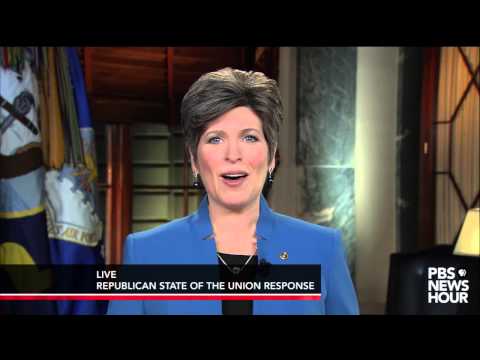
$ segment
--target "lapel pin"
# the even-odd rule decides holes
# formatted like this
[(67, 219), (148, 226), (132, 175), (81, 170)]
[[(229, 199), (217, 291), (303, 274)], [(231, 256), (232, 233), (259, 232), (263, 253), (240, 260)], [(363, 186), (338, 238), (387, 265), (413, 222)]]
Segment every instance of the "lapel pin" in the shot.
[(283, 260), (287, 260), (288, 258), (288, 252), (285, 251), (280, 254), (280, 259)]

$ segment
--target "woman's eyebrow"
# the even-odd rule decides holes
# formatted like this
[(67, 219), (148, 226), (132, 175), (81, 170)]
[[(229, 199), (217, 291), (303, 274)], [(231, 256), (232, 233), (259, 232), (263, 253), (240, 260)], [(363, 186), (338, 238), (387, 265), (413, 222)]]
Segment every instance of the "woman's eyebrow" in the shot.
[(205, 134), (203, 135), (208, 136), (213, 134), (216, 135), (225, 135), (225, 132), (222, 130), (212, 130), (205, 132)]
[(254, 131), (260, 133), (260, 131), (258, 129), (254, 128), (246, 128), (248, 129), (243, 129), (241, 132), (242, 134), (245, 133), (252, 131)]
[[(205, 132), (204, 136), (215, 135), (225, 136), (226, 134), (226, 132), (222, 130), (212, 130)], [(254, 131), (258, 133), (260, 133), (260, 131), (258, 129), (254, 128), (245, 128), (247, 129), (243, 129), (239, 132), (242, 134), (252, 131)]]

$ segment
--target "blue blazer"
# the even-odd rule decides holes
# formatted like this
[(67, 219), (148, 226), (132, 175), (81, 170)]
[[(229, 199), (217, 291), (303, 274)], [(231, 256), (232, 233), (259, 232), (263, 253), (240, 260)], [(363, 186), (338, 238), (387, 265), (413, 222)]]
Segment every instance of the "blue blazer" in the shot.
[[(359, 314), (358, 302), (346, 262), (341, 238), (340, 231), (313, 224), (277, 213), (271, 210), (265, 198), (261, 195), (260, 204), (260, 213), (257, 225), (257, 252), (259, 261), (265, 260), (272, 264), (321, 264), (321, 300), (253, 300), (253, 315)], [(190, 216), (175, 220), (150, 230), (129, 235), (126, 240), (124, 251), (124, 264), (218, 264), (215, 242), (211, 236), (213, 232), (208, 209), (208, 200), (206, 196), (202, 200), (198, 210)], [(110, 301), (108, 314), (124, 314), (218, 315), (222, 314), (221, 300), (209, 300), (129, 301)], [(279, 255), (284, 251), (288, 252), (288, 260), (282, 260)]]

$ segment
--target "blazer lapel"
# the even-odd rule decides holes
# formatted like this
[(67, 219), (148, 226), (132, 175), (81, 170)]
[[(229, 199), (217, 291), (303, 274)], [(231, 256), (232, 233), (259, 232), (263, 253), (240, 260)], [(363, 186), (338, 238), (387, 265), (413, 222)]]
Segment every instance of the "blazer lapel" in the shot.
[(216, 247), (213, 235), (213, 231), (208, 209), (208, 199), (205, 194), (201, 201), (198, 209), (192, 219), (192, 232), (194, 233), (193, 244), (194, 252), (193, 254), (195, 262), (199, 264), (210, 264), (212, 265), (217, 264)]

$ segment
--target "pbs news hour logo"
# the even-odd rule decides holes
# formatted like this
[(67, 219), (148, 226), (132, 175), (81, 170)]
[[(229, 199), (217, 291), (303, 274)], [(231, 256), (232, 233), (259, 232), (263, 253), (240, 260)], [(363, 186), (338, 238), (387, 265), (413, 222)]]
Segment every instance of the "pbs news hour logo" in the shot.
[(428, 267), (428, 303), (439, 303), (443, 304), (454, 303), (468, 303), (469, 280), (465, 278), (467, 274), (467, 269), (457, 269), (454, 267)]

